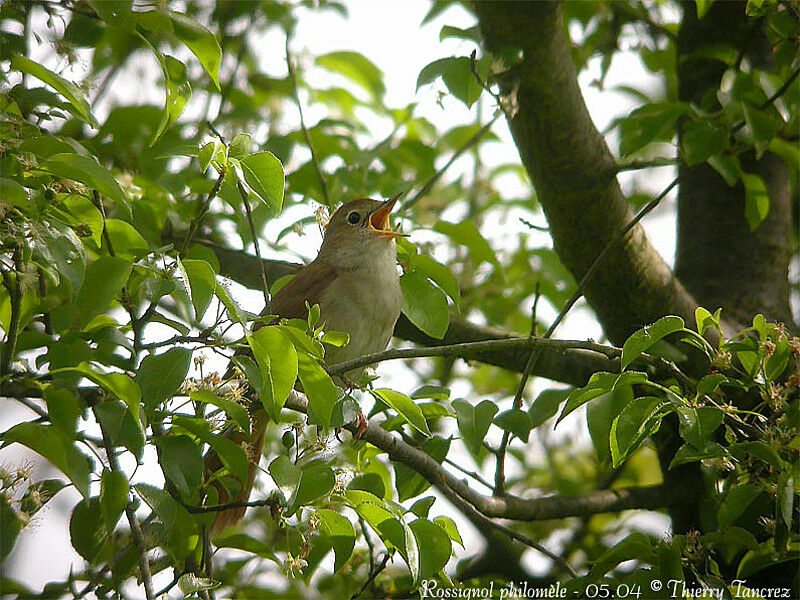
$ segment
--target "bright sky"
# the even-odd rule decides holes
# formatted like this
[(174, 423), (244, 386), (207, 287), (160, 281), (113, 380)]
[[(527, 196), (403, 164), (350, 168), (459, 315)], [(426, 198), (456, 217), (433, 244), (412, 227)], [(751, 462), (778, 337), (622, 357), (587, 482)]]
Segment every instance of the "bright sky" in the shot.
[[(292, 49), (305, 66), (311, 67), (310, 57), (336, 50), (356, 50), (368, 57), (381, 68), (385, 75), (387, 104), (397, 107), (419, 102), (418, 114), (427, 118), (443, 130), (459, 124), (474, 122), (475, 115), (456, 100), (446, 97), (441, 105), (437, 104), (437, 90), (444, 89), (440, 84), (425, 87), (417, 93), (415, 87), (418, 72), (432, 60), (453, 55), (469, 55), (473, 48), (469, 43), (451, 39), (440, 42), (438, 37), (442, 24), (468, 28), (475, 22), (461, 7), (454, 7), (425, 27), (419, 25), (429, 5), (424, 0), (348, 0), (349, 18), (345, 19), (332, 11), (321, 13), (307, 11), (300, 20)], [(78, 498), (77, 492), (65, 491), (58, 495), (23, 532), (10, 561), (11, 576), (38, 590), (48, 581), (65, 578), (72, 563), (80, 570), (82, 561), (69, 546), (68, 522), (65, 517)], [(598, 128), (604, 130), (614, 118), (631, 110), (629, 98), (613, 92), (601, 92), (588, 84), (599, 74), (599, 65), (595, 62), (580, 80), (588, 106)], [(644, 222), (652, 241), (668, 262), (672, 262), (675, 234), (671, 203), (667, 204)], [(643, 86), (654, 86), (658, 83), (642, 68), (634, 54), (622, 54), (615, 59), (606, 81), (607, 89), (622, 81)], [(501, 141), (484, 149), (482, 157), (488, 166), (519, 160), (505, 123), (501, 120), (494, 128)], [(284, 39), (273, 30), (261, 40), (264, 72), (285, 75)], [(557, 333), (562, 338), (601, 338), (600, 330), (587, 311), (577, 309)], [(46, 472), (38, 456), (15, 446), (0, 452), (0, 464), (13, 465), (24, 459), (37, 465), (37, 478), (57, 477), (58, 473), (51, 469)], [(378, 370), (387, 385), (406, 391), (408, 371), (396, 362), (389, 368), (383, 366)], [(519, 233), (511, 228), (490, 223), (484, 232), (495, 248), (508, 247), (508, 237)], [(138, 99), (156, 89), (147, 86), (130, 89), (121, 77), (114, 85), (113, 97)], [(671, 169), (659, 169), (649, 173), (644, 188), (657, 194), (673, 176)], [(27, 410), (16, 407), (6, 409), (4, 423), (10, 423), (28, 417)], [(331, 77), (319, 69), (310, 68), (311, 83), (327, 85)], [(302, 242), (303, 248), (317, 248), (319, 235), (310, 230)], [(665, 521), (650, 519), (643, 524), (659, 534), (665, 530)], [(507, 183), (509, 195), (526, 193), (520, 184), (511, 181)], [(312, 124), (325, 114), (318, 108), (308, 110), (307, 119)], [(579, 421), (575, 419), (573, 428), (560, 433), (567, 436), (580, 435)], [(635, 175), (625, 174), (622, 180), (624, 189), (632, 189)], [(258, 312), (260, 295), (252, 295), (249, 308)], [(415, 232), (411, 240), (431, 239), (425, 232)], [(493, 108), (488, 100), (484, 105), (485, 119), (489, 119)], [(268, 227), (267, 235), (284, 227), (284, 222)], [(34, 48), (33, 57), (40, 57), (47, 48)], [(388, 133), (388, 129), (374, 134), (378, 139)], [(531, 556), (532, 567), (542, 565)], [(616, 148), (616, 141), (609, 138), (610, 147)], [(454, 172), (466, 165), (454, 165)], [(376, 123), (378, 129), (387, 125)]]

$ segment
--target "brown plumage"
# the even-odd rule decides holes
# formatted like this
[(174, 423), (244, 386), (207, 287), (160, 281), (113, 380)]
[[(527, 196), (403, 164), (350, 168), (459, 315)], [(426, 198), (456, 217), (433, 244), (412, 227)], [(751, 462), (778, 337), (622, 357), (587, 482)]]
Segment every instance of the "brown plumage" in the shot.
[[(367, 199), (354, 200), (343, 204), (330, 219), (317, 257), (299, 271), (295, 277), (273, 296), (269, 306), (262, 312), (284, 318), (305, 318), (307, 314), (306, 302), (320, 305), (321, 322), (325, 322), (326, 330), (341, 331), (350, 334), (350, 342), (345, 347), (327, 349), (326, 362), (333, 364), (384, 349), (389, 342), (394, 325), (400, 313), (402, 298), (396, 266), (396, 249), (394, 238), (399, 236), (389, 228), (389, 215), (397, 197), (383, 202)], [(267, 417), (263, 408), (254, 412), (249, 441), (241, 430), (231, 434), (232, 440), (246, 447), (250, 461), (246, 485), (232, 500), (221, 484), (213, 483), (219, 494), (219, 503), (247, 502), (251, 492), (263, 446)], [(212, 527), (212, 533), (218, 533), (239, 521), (247, 510), (244, 506), (219, 512)], [(217, 456), (210, 452), (206, 459), (206, 473), (212, 473), (222, 466)]]

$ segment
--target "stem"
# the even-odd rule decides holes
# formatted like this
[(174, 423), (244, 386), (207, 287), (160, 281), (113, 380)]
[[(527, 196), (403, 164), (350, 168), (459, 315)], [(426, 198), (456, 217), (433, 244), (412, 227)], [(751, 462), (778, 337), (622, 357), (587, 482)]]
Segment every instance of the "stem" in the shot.
[(213, 198), (217, 195), (225, 177), (226, 171), (223, 169), (220, 173), (212, 189), (205, 199), (198, 202), (197, 212), (190, 225), (190, 229), (182, 243), (179, 251), (179, 255), (184, 255), (190, 244), (193, 237), (195, 236), (203, 218), (207, 211)]
[(4, 275), (4, 285), (9, 293), (11, 309), (10, 319), (5, 341), (2, 350), (2, 358), (0, 358), (0, 379), (10, 374), (10, 369), (12, 360), (15, 354), (21, 316), (21, 295), (19, 281), (19, 275), (21, 271), (21, 250), (17, 246), (14, 250), (13, 257), (14, 268), (7, 271)]
[(293, 95), (298, 108), (301, 128), (305, 140), (311, 154), (311, 158), (319, 183), (324, 202), (326, 206), (331, 207), (331, 203), (326, 182), (309, 133), (306, 125), (301, 101), (299, 96), (297, 78), (289, 47), (290, 38), (287, 33), (285, 46), (286, 52), (286, 59), (289, 77), (292, 84)]
[(259, 264), (262, 289), (266, 307), (270, 302), (270, 292), (265, 269), (264, 262), (261, 255), (260, 246), (248, 198), (248, 194), (241, 182), (239, 180), (237, 187), (242, 198), (250, 230)]
[(367, 579), (355, 594), (354, 593), (350, 600), (357, 600), (361, 595), (372, 583), (375, 579), (386, 567), (392, 555), (391, 553), (387, 551), (379, 565), (370, 571), (370, 573)]
[(436, 171), (413, 197), (403, 203), (401, 210), (406, 210), (417, 202), (428, 193), (435, 184), (453, 163), (465, 152), (477, 143), (491, 128), (502, 113), (498, 113), (459, 148), (442, 168)]
[[(131, 534), (136, 546), (141, 574), (147, 600), (154, 600), (155, 597), (150, 567), (147, 555), (147, 549), (139, 522), (136, 516), (133, 502), (131, 501), (125, 506), (125, 513), (131, 529)], [(113, 446), (109, 441), (104, 429), (101, 425), (101, 433), (110, 469), (113, 471), (120, 471), (119, 464)], [(100, 423), (100, 420), (95, 412), (95, 417)]]

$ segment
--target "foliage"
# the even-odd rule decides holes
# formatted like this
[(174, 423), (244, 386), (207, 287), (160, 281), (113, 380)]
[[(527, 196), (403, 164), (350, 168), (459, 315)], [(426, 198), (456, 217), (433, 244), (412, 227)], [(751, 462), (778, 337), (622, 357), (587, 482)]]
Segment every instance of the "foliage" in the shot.
[[(272, 258), (304, 244), (302, 236), (342, 199), (389, 196), (415, 188), (400, 217), (408, 230), (427, 230), (429, 242), (398, 241), (404, 316), (430, 340), (441, 340), (458, 316), (525, 336), (542, 323), (531, 304), (561, 310), (577, 287), (545, 235), (524, 224), (543, 221), (535, 196), (513, 197), (501, 183), (510, 174), (527, 186), (527, 176), (517, 164), (484, 165), (480, 157), (498, 137), (485, 126), (485, 103), (498, 102), (496, 116), (510, 116), (514, 108), (494, 91), (516, 54), (493, 55), (482, 48), (479, 28), (442, 27), (441, 38), (457, 38), (479, 53), (437, 58), (420, 71), (416, 87), (433, 86), (441, 102), (475, 109), (476, 119), (444, 131), (413, 106), (389, 107), (381, 69), (367, 57), (345, 50), (313, 58), (287, 55), (284, 76), (263, 72), (256, 32), (278, 33), (292, 49), (296, 25), (306, 11), (346, 14), (338, 2), (186, 2), (182, 13), (166, 7), (90, 0), (55, 3), (6, 2), (2, 7), (0, 155), (2, 394), (36, 410), (36, 417), (13, 424), (2, 434), (3, 447), (19, 443), (40, 455), (61, 472), (59, 478), (41, 480), (24, 467), (0, 471), (1, 558), (8, 558), (20, 533), (54, 495), (71, 486), (81, 494), (69, 518), (70, 541), (87, 566), (37, 594), (9, 579), (0, 580), (4, 590), (27, 597), (128, 594), (149, 570), (157, 581), (188, 597), (216, 588), (239, 597), (351, 597), (366, 582), (377, 595), (408, 596), (430, 579), (442, 586), (487, 585), (496, 572), (465, 581), (459, 577), (475, 554), (461, 516), (452, 518), (420, 462), (464, 474), (487, 487), (503, 433), (516, 469), (506, 488), (519, 496), (591, 494), (600, 488), (643, 487), (660, 483), (652, 438), (677, 417), (680, 446), (667, 469), (700, 462), (707, 486), (699, 530), (659, 540), (608, 514), (574, 513), (579, 520), (536, 520), (512, 526), (535, 540), (568, 539), (557, 552), (578, 574), (573, 578), (555, 561), (538, 585), (560, 582), (581, 594), (604, 586), (650, 596), (655, 581), (695, 582), (733, 592), (734, 582), (800, 557), (798, 485), (800, 342), (785, 326), (755, 315), (750, 326), (730, 335), (720, 313), (697, 308), (695, 324), (669, 314), (632, 334), (621, 348), (603, 347), (615, 370), (596, 371), (584, 385), (544, 390), (528, 407), (511, 405), (517, 378), (483, 363), (464, 370), (450, 356), (426, 359), (403, 391), (367, 377), (347, 388), (327, 372), (326, 349), (348, 341), (319, 322), (319, 308), (309, 306), (308, 319), (276, 322), (246, 309), (225, 253), (238, 246)], [(584, 41), (573, 49), (579, 69), (599, 56), (603, 78), (626, 36), (636, 38), (641, 61), (666, 84), (661, 96), (626, 88), (642, 104), (615, 122), (622, 171), (637, 162), (709, 163), (729, 186), (744, 186), (746, 223), (755, 231), (769, 214), (768, 182), (744, 167), (746, 152), (778, 154), (797, 175), (798, 81), (795, 77), (797, 22), (776, 3), (749, 1), (746, 10), (767, 21), (775, 58), (772, 68), (743, 67), (736, 47), (718, 47), (712, 57), (726, 65), (721, 87), (705, 104), (680, 101), (676, 90), (675, 23), (663, 22), (658, 3), (564, 3), (565, 16)], [(221, 488), (233, 498), (247, 479), (251, 453), (238, 441), (260, 416), (267, 414), (266, 470), (244, 525), (208, 539)], [(338, 443), (335, 434), (353, 420), (356, 400), (385, 431), (417, 452), (418, 461), (389, 459), (386, 449), (362, 440)], [(113, 81), (133, 87), (143, 60), (157, 69), (162, 96), (136, 104), (104, 99)], [(550, 439), (574, 411), (586, 415), (591, 447)], [(451, 160), (466, 153), (473, 163), (473, 176), (439, 178)], [(237, 278), (268, 295), (286, 280), (250, 275)], [(34, 60), (28, 46), (36, 35), (50, 40), (56, 55)], [(308, 400), (306, 415), (289, 401), (298, 378)], [(157, 456), (158, 478), (142, 478), (137, 468)], [(693, 352), (705, 358), (700, 374), (683, 366)], [(321, 107), (326, 117), (306, 124), (305, 105)], [(313, 69), (331, 74), (332, 87), (314, 86)], [(203, 468), (210, 448), (223, 464), (215, 473)], [(425, 20), (439, 19), (452, 2), (436, 2)], [(392, 128), (384, 138), (370, 128), (376, 119)], [(205, 365), (216, 354), (226, 358), (220, 368)], [(712, 2), (696, 3), (701, 19)]]

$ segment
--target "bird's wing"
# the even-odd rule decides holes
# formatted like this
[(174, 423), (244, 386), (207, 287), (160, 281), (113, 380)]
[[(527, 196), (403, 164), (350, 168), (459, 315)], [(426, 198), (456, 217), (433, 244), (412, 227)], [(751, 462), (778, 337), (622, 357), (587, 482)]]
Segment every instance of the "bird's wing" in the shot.
[(285, 318), (306, 318), (308, 312), (305, 304), (307, 301), (310, 306), (320, 303), (324, 289), (333, 282), (338, 275), (337, 270), (325, 263), (315, 260), (301, 269), (294, 278), (273, 296), (269, 305), (263, 312)]

